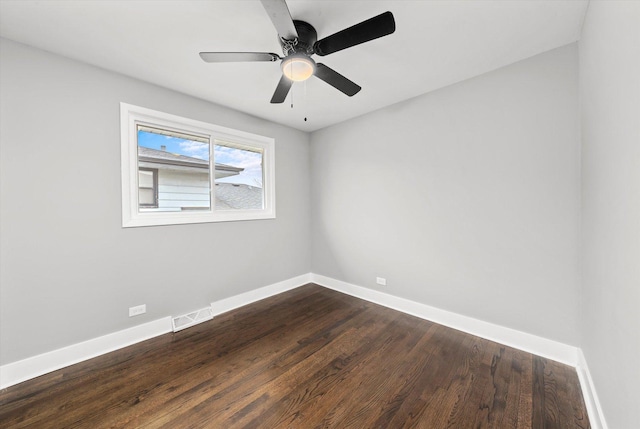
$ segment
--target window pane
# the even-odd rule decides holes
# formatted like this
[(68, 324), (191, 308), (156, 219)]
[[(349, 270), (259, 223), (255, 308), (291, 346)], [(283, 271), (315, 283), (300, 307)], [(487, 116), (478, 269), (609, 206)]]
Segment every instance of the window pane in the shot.
[(214, 148), (215, 154), (215, 194), (217, 210), (262, 210), (264, 205), (263, 182), (263, 152), (256, 150), (243, 149), (222, 144), (216, 144)]
[(155, 205), (155, 193), (154, 189), (144, 188), (140, 187), (142, 188), (139, 188), (139, 203), (141, 206), (144, 205)]
[[(144, 211), (172, 211), (211, 210), (210, 173), (210, 146), (208, 142), (189, 140), (185, 134), (139, 126), (138, 131), (139, 203), (139, 209), (144, 208)], [(148, 209), (149, 194), (141, 188), (153, 187), (157, 185), (157, 207)], [(155, 169), (157, 176), (154, 183), (153, 176), (142, 174), (150, 172), (146, 169)]]
[(138, 174), (138, 191), (139, 206), (148, 209), (157, 207), (157, 170), (147, 170), (139, 169)]
[(154, 186), (154, 182), (153, 171), (151, 171), (139, 170), (139, 187), (142, 188), (153, 188)]

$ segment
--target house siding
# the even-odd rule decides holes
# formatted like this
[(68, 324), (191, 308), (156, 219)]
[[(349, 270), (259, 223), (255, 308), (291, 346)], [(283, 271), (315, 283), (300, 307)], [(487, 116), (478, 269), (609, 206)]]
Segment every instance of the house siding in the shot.
[(158, 177), (158, 204), (159, 208), (206, 208), (210, 207), (210, 199), (209, 176), (208, 172), (204, 173), (183, 172), (168, 170), (160, 170)]

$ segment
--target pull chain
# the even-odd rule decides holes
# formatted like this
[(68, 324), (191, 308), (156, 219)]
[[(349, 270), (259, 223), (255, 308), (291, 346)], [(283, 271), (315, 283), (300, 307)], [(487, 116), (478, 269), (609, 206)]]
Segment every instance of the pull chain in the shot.
[(306, 116), (307, 108), (307, 80), (305, 80), (304, 83), (304, 109), (305, 113), (304, 120), (306, 123), (307, 119), (307, 114)]
[[(291, 109), (293, 109), (294, 105), (294, 98), (293, 96), (294, 86), (292, 82), (291, 89)], [(289, 64), (290, 68), (290, 76), (293, 76), (293, 62), (292, 62)]]

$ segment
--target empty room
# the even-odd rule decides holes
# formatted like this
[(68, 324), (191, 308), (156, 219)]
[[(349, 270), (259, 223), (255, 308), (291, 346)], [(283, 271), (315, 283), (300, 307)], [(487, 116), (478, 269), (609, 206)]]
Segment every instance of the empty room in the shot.
[(410, 1), (230, 0), (0, 0), (0, 428), (557, 428), (632, 429), (640, 427), (640, 334), (640, 0), (424, 0)]

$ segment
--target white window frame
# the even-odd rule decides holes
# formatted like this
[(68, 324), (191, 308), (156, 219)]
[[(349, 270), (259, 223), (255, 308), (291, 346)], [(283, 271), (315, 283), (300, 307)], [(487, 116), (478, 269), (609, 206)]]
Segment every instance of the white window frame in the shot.
[[(275, 207), (275, 142), (273, 138), (258, 135), (174, 115), (125, 103), (120, 103), (121, 121), (121, 169), (122, 191), (122, 227), (134, 227), (248, 220), (271, 219), (276, 218)], [(205, 211), (153, 212), (139, 211), (138, 190), (138, 154), (137, 133), (138, 125), (145, 125), (208, 138), (210, 146), (210, 209)], [(260, 149), (263, 155), (263, 210), (215, 210), (215, 164), (214, 147), (217, 143), (232, 147)]]

